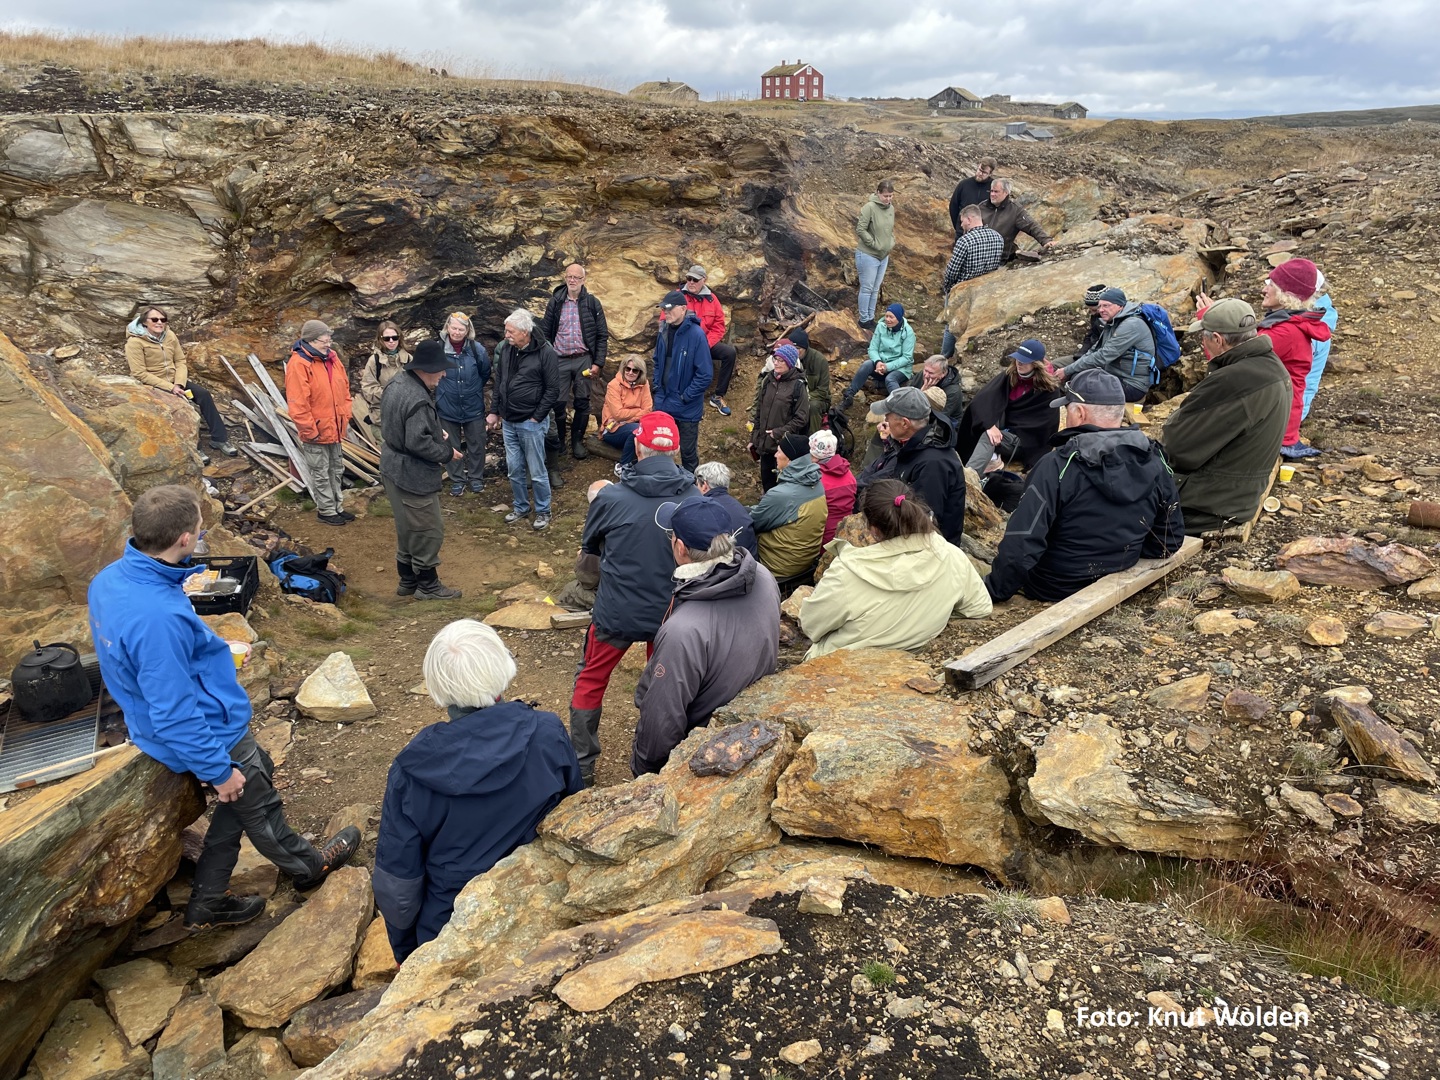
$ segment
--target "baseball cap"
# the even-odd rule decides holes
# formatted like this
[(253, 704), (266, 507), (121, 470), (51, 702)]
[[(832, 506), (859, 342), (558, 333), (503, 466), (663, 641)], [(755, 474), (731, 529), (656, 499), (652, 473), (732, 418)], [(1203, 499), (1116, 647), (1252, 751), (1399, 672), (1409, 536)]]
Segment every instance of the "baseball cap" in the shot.
[(634, 436), (636, 442), (650, 449), (668, 453), (679, 449), (678, 426), (673, 418), (665, 412), (653, 411), (642, 416)]
[(911, 420), (922, 420), (928, 418), (931, 412), (931, 404), (922, 391), (916, 387), (902, 386), (893, 391), (880, 404), (879, 411), (885, 414), (895, 414)]
[(1008, 354), (1008, 358), (1012, 358), (1022, 362), (1039, 363), (1045, 359), (1046, 351), (1044, 344), (1037, 339), (1027, 339), (1020, 344), (1013, 353)]
[(1187, 333), (1203, 330), (1212, 333), (1231, 335), (1257, 327), (1257, 318), (1251, 305), (1239, 298), (1225, 298), (1215, 302), (1205, 309), (1203, 316), (1186, 326)]
[(687, 306), (687, 301), (684, 293), (678, 290), (674, 290), (667, 293), (658, 306), (662, 309), (668, 310), (674, 307), (683, 307)]
[(658, 507), (655, 514), (655, 522), (661, 528), (674, 534), (688, 549), (705, 550), (716, 536), (732, 531), (728, 512), (714, 500), (703, 496), (693, 496), (680, 502), (665, 502)]
[(1083, 371), (1065, 383), (1062, 388), (1062, 395), (1050, 401), (1051, 407), (1055, 408), (1075, 403), (1090, 405), (1123, 405), (1126, 401), (1122, 384), (1117, 377), (1107, 372), (1092, 369)]
[(706, 272), (702, 266), (698, 264), (693, 264), (687, 272), (687, 279), (693, 278), (698, 279), (703, 279), (707, 278)]

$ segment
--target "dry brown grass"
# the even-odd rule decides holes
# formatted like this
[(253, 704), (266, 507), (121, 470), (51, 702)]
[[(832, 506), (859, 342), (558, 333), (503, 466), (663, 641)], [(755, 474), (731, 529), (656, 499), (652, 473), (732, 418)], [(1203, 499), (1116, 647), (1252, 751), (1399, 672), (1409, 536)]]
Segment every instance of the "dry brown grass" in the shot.
[(225, 40), (193, 39), (167, 36), (67, 35), (21, 31), (0, 33), (0, 77), (12, 83), (23, 81), (34, 68), (50, 63), (78, 70), (92, 83), (102, 85), (127, 76), (150, 75), (162, 80), (200, 76), (224, 83), (320, 84), (339, 83), (390, 88), (432, 86), (442, 78), (430, 72), (447, 71), (453, 81), (463, 84), (511, 84), (550, 89), (612, 90), (616, 89), (556, 72), (502, 70), (453, 56), (428, 53), (410, 60), (393, 51), (341, 44), (324, 45), (313, 42), (278, 42), (257, 38)]

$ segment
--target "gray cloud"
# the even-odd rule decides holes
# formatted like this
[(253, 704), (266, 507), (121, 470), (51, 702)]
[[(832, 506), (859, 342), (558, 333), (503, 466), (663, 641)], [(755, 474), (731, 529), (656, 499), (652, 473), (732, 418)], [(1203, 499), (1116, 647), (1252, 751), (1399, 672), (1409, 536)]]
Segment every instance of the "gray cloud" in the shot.
[(758, 93), (760, 72), (781, 60), (802, 57), (825, 73), (830, 95), (926, 97), (947, 85), (1038, 100), (1080, 100), (1098, 115), (1219, 116), (1379, 107), (1440, 101), (1440, 40), (1427, 0), (1278, 0), (1262, 6), (1237, 0), (1112, 0), (1102, 7), (1068, 0), (1014, 0), (1008, 7), (884, 6), (869, 0), (795, 0), (782, 4), (743, 0), (587, 0), (545, 7), (521, 0), (222, 0), (134, 4), (81, 0), (10, 0), (10, 23), (72, 31), (313, 40), (395, 51), (459, 72), (495, 76), (570, 78), (622, 89), (649, 78), (689, 81), (706, 96)]

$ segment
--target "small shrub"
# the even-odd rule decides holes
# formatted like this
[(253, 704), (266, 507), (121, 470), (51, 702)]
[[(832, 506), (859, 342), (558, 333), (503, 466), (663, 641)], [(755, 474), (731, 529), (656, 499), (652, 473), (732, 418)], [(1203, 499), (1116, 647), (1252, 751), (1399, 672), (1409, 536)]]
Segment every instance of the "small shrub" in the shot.
[(393, 510), (387, 497), (378, 497), (371, 502), (368, 512), (368, 516), (378, 518), (393, 519), (394, 515)]
[(865, 963), (861, 973), (878, 989), (893, 985), (896, 981), (895, 971), (889, 965), (876, 961)]
[(1143, 977), (1151, 982), (1163, 982), (1168, 979), (1172, 972), (1172, 967), (1154, 956), (1145, 956), (1140, 959), (1140, 966)]
[(1306, 778), (1313, 778), (1330, 773), (1338, 762), (1338, 752), (1329, 746), (1310, 742), (1294, 744), (1289, 755), (1288, 768), (1290, 775)]
[(1012, 927), (1017, 927), (1024, 921), (1038, 921), (1038, 908), (1035, 900), (1027, 894), (1017, 891), (999, 891), (986, 894), (983, 901), (984, 910), (996, 921)]
[(1268, 629), (1288, 633), (1300, 632), (1307, 625), (1307, 621), (1302, 617), (1285, 612), (1270, 612), (1263, 615), (1261, 619), (1262, 625)]

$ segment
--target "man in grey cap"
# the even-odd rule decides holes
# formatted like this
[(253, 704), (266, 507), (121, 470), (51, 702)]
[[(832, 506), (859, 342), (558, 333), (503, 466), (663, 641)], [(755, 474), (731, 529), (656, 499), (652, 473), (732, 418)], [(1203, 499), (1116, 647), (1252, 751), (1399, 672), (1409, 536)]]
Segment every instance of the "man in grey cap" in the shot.
[(1187, 531), (1194, 535), (1249, 521), (1259, 509), (1280, 450), (1292, 402), (1292, 386), (1268, 336), (1257, 334), (1257, 317), (1249, 304), (1233, 298), (1216, 301), (1186, 330), (1199, 333), (1201, 347), (1210, 364), (1205, 378), (1190, 392), (1164, 425), (1162, 440), (1175, 473)]
[(440, 341), (431, 338), (419, 344), (409, 365), (386, 385), (381, 397), (381, 429), (383, 436), (379, 474), (393, 513), (397, 539), (397, 594), (423, 600), (460, 598), (461, 590), (445, 587), (438, 579), (439, 554), (443, 541), (443, 518), (439, 495), (443, 484), (445, 464), (463, 457), (461, 450), (448, 442), (436, 409), (434, 391), (447, 372), (459, 366), (447, 357)]
[(1121, 382), (1127, 403), (1142, 400), (1150, 386), (1150, 360), (1154, 357), (1156, 346), (1154, 335), (1144, 317), (1140, 313), (1140, 304), (1128, 301), (1125, 293), (1117, 287), (1107, 287), (1101, 291), (1094, 306), (1103, 324), (1098, 342), (1090, 349), (1079, 354), (1062, 368), (1056, 368), (1056, 374), (1063, 379), (1072, 378), (1087, 370), (1103, 370), (1113, 375)]
[[(966, 491), (964, 467), (955, 449), (956, 425), (947, 414), (934, 410), (924, 391), (914, 386), (900, 386), (871, 410), (884, 413), (889, 436), (895, 447), (878, 468), (876, 479), (890, 475), (909, 484), (930, 509), (940, 532), (951, 543), (958, 544), (963, 531)], [(892, 458), (894, 472), (887, 472)]]
[(736, 358), (736, 351), (733, 346), (722, 343), (727, 327), (724, 311), (720, 302), (707, 285), (707, 273), (701, 265), (695, 264), (689, 268), (682, 290), (689, 308), (695, 312), (705, 333), (713, 367), (714, 380), (707, 393), (707, 402), (723, 416), (730, 416), (732, 411), (724, 399), (732, 379)]
[(985, 585), (993, 601), (1001, 603), (1021, 591), (1031, 599), (1048, 602), (1061, 600), (1104, 576), (1131, 567), (1140, 559), (1168, 556), (1177, 550), (1186, 535), (1176, 487), (1159, 446), (1135, 427), (1122, 426), (1126, 397), (1119, 379), (1107, 372), (1085, 371), (1066, 383), (1062, 396), (1053, 399), (1052, 407), (1066, 406), (1069, 425), (1051, 439), (1054, 448), (1033, 466), (1023, 496), (1011, 516)]

